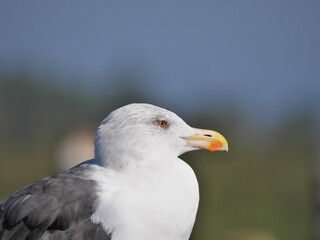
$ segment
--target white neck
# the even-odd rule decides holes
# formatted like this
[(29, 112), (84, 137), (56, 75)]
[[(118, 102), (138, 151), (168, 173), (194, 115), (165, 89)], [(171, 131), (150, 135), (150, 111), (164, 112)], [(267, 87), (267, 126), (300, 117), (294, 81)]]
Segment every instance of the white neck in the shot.
[[(171, 158), (164, 161), (163, 164), (157, 164), (157, 168), (151, 167), (146, 167), (127, 168), (120, 172), (109, 169), (102, 170), (93, 174), (92, 178), (98, 182), (100, 191), (97, 208), (92, 218), (94, 222), (102, 223), (103, 227), (108, 231), (114, 230), (113, 239), (118, 240), (134, 239), (147, 240), (151, 239), (183, 240), (188, 239), (194, 223), (197, 210), (199, 197), (197, 180), (191, 168), (184, 162), (178, 158)], [(110, 183), (112, 185), (110, 192)], [(113, 209), (111, 213), (109, 209)]]

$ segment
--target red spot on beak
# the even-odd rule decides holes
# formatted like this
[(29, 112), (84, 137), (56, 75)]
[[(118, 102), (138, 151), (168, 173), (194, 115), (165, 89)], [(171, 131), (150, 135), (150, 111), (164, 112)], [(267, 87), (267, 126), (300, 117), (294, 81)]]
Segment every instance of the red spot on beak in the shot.
[(223, 144), (221, 142), (215, 141), (211, 143), (209, 149), (209, 151), (217, 151), (223, 148)]

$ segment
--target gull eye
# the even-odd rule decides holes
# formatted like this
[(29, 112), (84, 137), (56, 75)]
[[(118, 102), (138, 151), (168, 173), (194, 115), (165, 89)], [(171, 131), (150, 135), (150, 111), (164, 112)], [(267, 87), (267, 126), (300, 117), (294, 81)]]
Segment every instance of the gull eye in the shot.
[(167, 121), (163, 120), (158, 120), (156, 123), (157, 126), (163, 129), (167, 128), (168, 126), (168, 125)]

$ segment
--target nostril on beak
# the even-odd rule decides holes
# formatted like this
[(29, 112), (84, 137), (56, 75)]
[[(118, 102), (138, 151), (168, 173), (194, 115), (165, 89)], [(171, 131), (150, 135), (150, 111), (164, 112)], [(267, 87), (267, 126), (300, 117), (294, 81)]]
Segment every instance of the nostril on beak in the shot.
[(208, 134), (203, 135), (207, 137), (212, 137), (212, 135)]

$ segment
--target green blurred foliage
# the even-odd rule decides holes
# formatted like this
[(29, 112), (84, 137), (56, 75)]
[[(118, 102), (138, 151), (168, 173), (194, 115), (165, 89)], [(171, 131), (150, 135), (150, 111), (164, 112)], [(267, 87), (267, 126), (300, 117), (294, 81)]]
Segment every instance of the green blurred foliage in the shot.
[[(191, 152), (182, 157), (193, 167), (199, 180), (201, 199), (196, 223), (191, 239), (237, 240), (242, 239), (269, 239), (298, 240), (311, 238), (312, 214), (313, 202), (311, 188), (312, 177), (310, 173), (312, 156), (311, 142), (314, 126), (311, 108), (301, 112), (295, 112), (279, 125), (272, 128), (258, 125), (248, 126), (246, 117), (240, 114), (241, 110), (229, 103), (223, 110), (217, 111), (196, 112), (193, 116), (182, 116), (190, 125), (217, 130), (224, 134), (229, 142), (231, 150), (227, 153)], [(55, 173), (52, 162), (52, 156), (56, 142), (61, 134), (78, 126), (87, 125), (94, 127), (113, 109), (131, 102), (152, 102), (152, 98), (139, 90), (134, 75), (129, 73), (117, 77), (121, 87), (115, 91), (103, 86), (93, 95), (76, 86), (67, 87), (56, 84), (52, 81), (37, 81), (24, 72), (15, 75), (1, 74), (0, 79), (0, 193), (1, 199), (15, 190), (38, 179)], [(251, 237), (258, 232), (257, 237)]]

